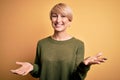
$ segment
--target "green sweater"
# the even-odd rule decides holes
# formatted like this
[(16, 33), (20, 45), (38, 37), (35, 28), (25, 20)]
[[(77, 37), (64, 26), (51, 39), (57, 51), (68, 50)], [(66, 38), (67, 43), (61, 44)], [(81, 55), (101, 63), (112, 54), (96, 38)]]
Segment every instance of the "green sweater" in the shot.
[(40, 40), (37, 45), (36, 56), (35, 60), (34, 67), (33, 71), (31, 71), (31, 74), (33, 77), (40, 78), (40, 80), (75, 80), (75, 78), (79, 78), (79, 80), (84, 80), (84, 79), (86, 75), (88, 70), (89, 70), (89, 66), (85, 66), (82, 62), (84, 58), (84, 43), (81, 41), (75, 38), (74, 37), (68, 40), (63, 41), (59, 41), (55, 40), (50, 37), (47, 37), (47, 38)]

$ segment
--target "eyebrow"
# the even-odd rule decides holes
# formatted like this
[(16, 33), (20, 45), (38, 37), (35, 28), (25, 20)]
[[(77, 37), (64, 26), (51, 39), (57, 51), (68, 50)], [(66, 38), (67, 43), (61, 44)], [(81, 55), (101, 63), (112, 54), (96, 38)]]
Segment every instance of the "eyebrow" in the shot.
[(58, 15), (56, 13), (52, 13), (51, 15)]

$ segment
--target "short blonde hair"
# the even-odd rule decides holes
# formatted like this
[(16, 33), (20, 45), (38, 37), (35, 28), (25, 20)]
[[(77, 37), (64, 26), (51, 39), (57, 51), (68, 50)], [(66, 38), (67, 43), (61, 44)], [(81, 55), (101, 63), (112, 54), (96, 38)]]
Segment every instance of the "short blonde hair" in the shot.
[(73, 17), (73, 15), (72, 11), (70, 7), (64, 3), (59, 3), (57, 4), (51, 9), (50, 14), (50, 20), (52, 18), (52, 14), (55, 13), (56, 14), (60, 14), (65, 16), (70, 20), (68, 21), (72, 21)]

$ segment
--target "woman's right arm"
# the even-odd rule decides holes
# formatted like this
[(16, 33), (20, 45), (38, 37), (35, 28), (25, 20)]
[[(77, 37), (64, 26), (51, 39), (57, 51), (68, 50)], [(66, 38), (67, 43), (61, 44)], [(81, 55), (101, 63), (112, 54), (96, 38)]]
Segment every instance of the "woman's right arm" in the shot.
[(28, 74), (29, 72), (33, 77), (37, 77), (36, 78), (40, 76), (40, 69), (41, 65), (40, 60), (40, 49), (38, 45), (37, 44), (36, 54), (35, 61), (33, 65), (31, 63), (27, 62), (16, 62), (17, 65), (21, 65), (21, 67), (13, 70), (10, 70), (12, 73), (24, 76)]
[(33, 65), (33, 69), (30, 73), (33, 77), (38, 78), (40, 77), (41, 69), (41, 49), (38, 41), (36, 52), (36, 55), (35, 60)]

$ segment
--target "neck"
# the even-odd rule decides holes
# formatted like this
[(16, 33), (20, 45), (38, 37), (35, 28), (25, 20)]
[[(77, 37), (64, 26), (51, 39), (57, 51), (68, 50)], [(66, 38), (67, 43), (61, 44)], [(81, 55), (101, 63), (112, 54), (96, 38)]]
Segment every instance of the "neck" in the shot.
[(71, 36), (65, 32), (54, 32), (54, 34), (52, 36), (53, 39), (60, 41), (68, 40), (69, 39), (73, 37)]

